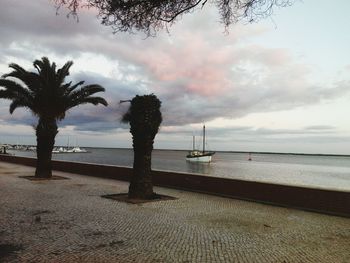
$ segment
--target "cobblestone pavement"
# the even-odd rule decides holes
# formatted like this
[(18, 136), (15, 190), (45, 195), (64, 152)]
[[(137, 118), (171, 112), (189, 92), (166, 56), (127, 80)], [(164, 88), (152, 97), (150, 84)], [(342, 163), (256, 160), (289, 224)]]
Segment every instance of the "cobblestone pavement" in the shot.
[(29, 181), (18, 176), (33, 175), (33, 168), (0, 162), (0, 251), (0, 262), (162, 262), (328, 262), (350, 262), (350, 219), (243, 201), (165, 188), (155, 188), (157, 193), (173, 196), (179, 199), (134, 205), (102, 198), (101, 195), (126, 192), (128, 184), (120, 181), (96, 178), (58, 172), (54, 174), (71, 178), (68, 180), (42, 181)]

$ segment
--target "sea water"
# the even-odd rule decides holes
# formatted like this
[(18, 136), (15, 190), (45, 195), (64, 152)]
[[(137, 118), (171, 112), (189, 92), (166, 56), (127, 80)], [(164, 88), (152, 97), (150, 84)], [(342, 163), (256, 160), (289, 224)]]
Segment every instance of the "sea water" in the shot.
[[(162, 150), (154, 150), (152, 157), (152, 169), (170, 171), (190, 173), (217, 177), (239, 179), (253, 181), (299, 186), (346, 191), (350, 191), (350, 157), (345, 156), (319, 155), (269, 154), (259, 153), (251, 154), (251, 162), (247, 153), (218, 152), (213, 156), (213, 160), (210, 164), (186, 162), (185, 157), (188, 151)], [(86, 148), (90, 153), (73, 153), (53, 154), (53, 159), (69, 161), (132, 167), (133, 163), (133, 149), (99, 148)], [(11, 151), (12, 154), (19, 156), (35, 157), (35, 152), (18, 151)]]

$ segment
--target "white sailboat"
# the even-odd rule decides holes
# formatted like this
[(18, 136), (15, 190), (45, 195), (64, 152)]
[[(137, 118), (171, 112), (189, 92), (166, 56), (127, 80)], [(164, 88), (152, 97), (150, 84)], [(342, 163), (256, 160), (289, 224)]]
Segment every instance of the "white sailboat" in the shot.
[(70, 152), (75, 153), (87, 153), (88, 151), (84, 149), (79, 147), (78, 144), (77, 140), (76, 138), (75, 147), (72, 148), (71, 147)]
[(52, 152), (53, 153), (88, 153), (88, 151), (84, 149), (77, 146), (76, 147), (70, 148), (59, 147), (55, 147)]
[(77, 146), (73, 148), (72, 148), (70, 152), (75, 153), (87, 153), (88, 151), (84, 149)]
[(186, 161), (193, 162), (200, 162), (207, 163), (211, 162), (212, 158), (212, 155), (216, 154), (214, 153), (216, 152), (207, 151), (206, 153), (205, 148), (205, 125), (203, 125), (203, 150), (201, 151), (195, 149), (195, 136), (193, 136), (193, 147), (192, 151), (190, 151), (186, 157)]
[(53, 153), (88, 153), (88, 151), (84, 149), (77, 146), (77, 141), (75, 147), (70, 147), (69, 144), (69, 136), (68, 138), (67, 147), (55, 147), (52, 152)]

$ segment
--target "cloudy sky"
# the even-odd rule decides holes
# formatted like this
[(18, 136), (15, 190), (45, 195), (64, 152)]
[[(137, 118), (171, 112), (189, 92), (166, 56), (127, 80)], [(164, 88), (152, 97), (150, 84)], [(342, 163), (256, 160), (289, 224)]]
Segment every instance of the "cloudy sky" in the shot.
[[(209, 5), (203, 9), (184, 17), (166, 32), (161, 32), (155, 37), (146, 38), (144, 34), (112, 34), (111, 28), (101, 26), (94, 10), (81, 10), (78, 21), (66, 18), (67, 11), (62, 9), (56, 16), (56, 9), (50, 0), (23, 1), (19, 0), (1, 0), (0, 19), (0, 75), (9, 72), (8, 63), (17, 63), (31, 71), (33, 60), (46, 56), (60, 66), (70, 59), (74, 61), (69, 80), (78, 81), (85, 80), (87, 84), (98, 83), (106, 88), (104, 96), (109, 103), (109, 107), (81, 106), (70, 111), (65, 120), (60, 123), (60, 131), (56, 140), (57, 144), (65, 145), (68, 139), (82, 146), (131, 147), (131, 137), (125, 124), (119, 122), (128, 105), (118, 103), (122, 99), (130, 99), (137, 94), (155, 94), (162, 100), (163, 123), (156, 140), (156, 148), (177, 149), (187, 149), (191, 147), (192, 134), (200, 135), (202, 124), (206, 124), (208, 135), (208, 147), (213, 150), (297, 152), (350, 154), (350, 35), (347, 28), (350, 24), (348, 13), (350, 2), (346, 0), (318, 0), (298, 1), (291, 7), (276, 10), (270, 19), (251, 24), (238, 24), (230, 27), (229, 33), (225, 34), (215, 8)], [(27, 110), (19, 109), (11, 116), (8, 111), (9, 101), (0, 100), (0, 143), (34, 144), (35, 140), (33, 126), (37, 121)]]

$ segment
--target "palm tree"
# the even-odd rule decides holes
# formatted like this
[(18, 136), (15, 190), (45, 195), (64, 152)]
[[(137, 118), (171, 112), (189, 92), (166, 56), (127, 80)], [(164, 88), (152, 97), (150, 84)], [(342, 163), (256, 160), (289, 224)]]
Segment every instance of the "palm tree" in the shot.
[(72, 85), (72, 82), (64, 82), (65, 78), (69, 75), (69, 70), (73, 63), (72, 61), (68, 61), (62, 68), (56, 70), (56, 63), (50, 63), (48, 58), (44, 57), (40, 60), (35, 60), (33, 64), (38, 73), (27, 71), (17, 64), (12, 63), (8, 66), (14, 70), (0, 78), (0, 87), (5, 88), (0, 90), (0, 98), (7, 99), (12, 101), (9, 108), (11, 114), (19, 107), (23, 107), (29, 109), (34, 115), (38, 117), (38, 125), (35, 127), (37, 140), (37, 162), (35, 176), (42, 178), (52, 178), (52, 166), (51, 162), (52, 152), (55, 141), (55, 137), (58, 132), (57, 122), (64, 118), (68, 110), (78, 105), (90, 103), (96, 105), (100, 104), (107, 106), (106, 100), (100, 97), (90, 96), (96, 93), (105, 91), (105, 89), (99, 85), (95, 84), (79, 87), (84, 84), (84, 80)]
[(161, 101), (153, 94), (150, 95), (136, 96), (130, 101), (131, 105), (127, 113), (123, 117), (122, 121), (125, 122), (130, 123), (130, 131), (133, 137), (134, 158), (133, 169), (133, 174), (130, 183), (128, 196), (129, 198), (144, 199), (153, 199), (155, 195), (153, 192), (153, 186), (151, 172), (151, 156), (153, 148), (154, 139), (159, 129), (159, 127), (162, 121), (162, 116), (160, 111)]

